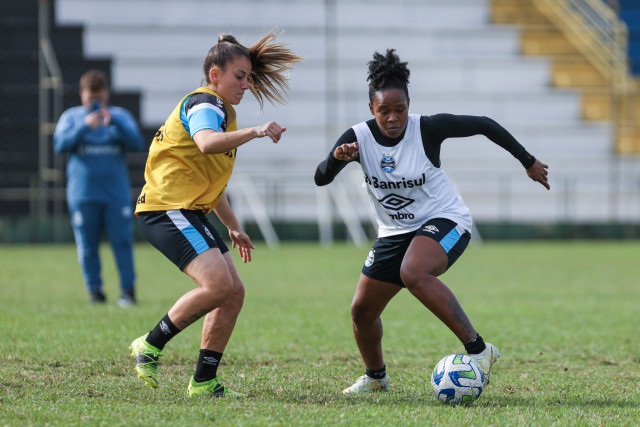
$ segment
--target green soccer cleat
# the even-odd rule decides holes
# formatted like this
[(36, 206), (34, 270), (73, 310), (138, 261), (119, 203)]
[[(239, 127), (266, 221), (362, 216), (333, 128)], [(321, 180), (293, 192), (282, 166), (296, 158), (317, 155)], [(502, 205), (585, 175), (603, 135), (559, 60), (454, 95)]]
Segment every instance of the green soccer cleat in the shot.
[(497, 360), (501, 355), (497, 348), (493, 345), (487, 342), (485, 342), (486, 347), (484, 351), (480, 353), (476, 354), (469, 354), (469, 357), (480, 367), (484, 374), (485, 378), (484, 384), (485, 386), (489, 384), (490, 371), (492, 366)]
[(157, 388), (158, 384), (156, 377), (158, 360), (162, 353), (160, 350), (150, 344), (146, 340), (147, 334), (134, 340), (131, 344), (129, 348), (131, 351), (131, 356), (135, 358), (136, 364), (135, 370), (138, 372), (138, 378), (142, 379), (146, 384), (152, 388)]
[(205, 395), (216, 398), (222, 397), (235, 398), (244, 397), (244, 394), (232, 391), (224, 387), (217, 378), (203, 382), (196, 382), (194, 378), (192, 377), (189, 384), (187, 392), (187, 396), (190, 397)]
[(359, 377), (355, 383), (351, 386), (347, 388), (342, 391), (343, 395), (344, 394), (371, 393), (381, 391), (387, 391), (389, 386), (389, 376), (385, 374), (385, 377), (381, 379), (375, 379), (370, 377), (366, 375), (362, 375), (364, 376)]

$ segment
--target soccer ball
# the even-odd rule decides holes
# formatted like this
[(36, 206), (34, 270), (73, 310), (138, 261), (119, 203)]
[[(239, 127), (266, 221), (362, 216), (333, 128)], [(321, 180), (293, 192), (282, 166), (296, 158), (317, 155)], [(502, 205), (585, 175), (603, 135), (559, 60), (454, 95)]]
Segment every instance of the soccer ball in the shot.
[(460, 354), (451, 354), (441, 359), (434, 368), (431, 375), (431, 383), (433, 388), (433, 392), (440, 402), (452, 405), (465, 404), (470, 403), (478, 399), (482, 392), (484, 387), (484, 373), (480, 368), (469, 356)]

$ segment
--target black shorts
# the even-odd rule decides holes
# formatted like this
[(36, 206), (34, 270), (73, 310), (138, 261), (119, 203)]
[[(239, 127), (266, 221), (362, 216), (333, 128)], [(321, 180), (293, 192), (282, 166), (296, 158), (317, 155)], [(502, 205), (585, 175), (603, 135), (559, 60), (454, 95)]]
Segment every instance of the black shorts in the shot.
[(182, 271), (197, 255), (211, 248), (217, 248), (223, 253), (229, 252), (228, 248), (220, 235), (211, 224), (202, 211), (182, 210), (139, 212), (138, 219), (142, 233), (149, 242), (169, 259)]
[(400, 268), (405, 254), (413, 238), (418, 235), (430, 237), (438, 242), (444, 249), (448, 257), (448, 270), (462, 254), (468, 245), (471, 236), (469, 232), (463, 229), (454, 222), (444, 218), (435, 218), (424, 223), (418, 230), (403, 234), (379, 238), (375, 242), (368, 256), (362, 269), (362, 273), (369, 278), (395, 284), (404, 287), (400, 275)]

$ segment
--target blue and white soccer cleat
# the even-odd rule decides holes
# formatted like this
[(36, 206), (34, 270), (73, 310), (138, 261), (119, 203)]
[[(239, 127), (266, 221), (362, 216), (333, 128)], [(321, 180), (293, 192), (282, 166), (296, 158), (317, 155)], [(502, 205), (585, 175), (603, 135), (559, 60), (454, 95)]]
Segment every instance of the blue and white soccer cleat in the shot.
[(485, 386), (489, 384), (490, 371), (492, 366), (497, 360), (501, 355), (497, 348), (493, 345), (491, 343), (485, 342), (486, 347), (484, 351), (480, 353), (476, 354), (469, 354), (469, 356), (482, 370), (484, 374), (485, 378)]
[(351, 386), (347, 388), (342, 391), (343, 394), (370, 393), (381, 391), (387, 391), (389, 386), (389, 376), (385, 374), (385, 377), (381, 379), (375, 379), (370, 377), (366, 375), (362, 375), (364, 376), (359, 377), (355, 383)]

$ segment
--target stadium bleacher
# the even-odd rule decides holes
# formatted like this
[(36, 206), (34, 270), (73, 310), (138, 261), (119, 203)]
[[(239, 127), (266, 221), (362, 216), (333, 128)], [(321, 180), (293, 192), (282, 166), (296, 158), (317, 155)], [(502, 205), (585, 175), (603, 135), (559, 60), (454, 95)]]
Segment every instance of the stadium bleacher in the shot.
[[(521, 29), (514, 25), (496, 25), (492, 23), (490, 0), (444, 0), (404, 1), (391, 8), (377, 0), (346, 0), (333, 3), (316, 0), (240, 0), (225, 3), (224, 25), (195, 17), (215, 15), (219, 2), (153, 0), (55, 0), (53, 41), (63, 69), (65, 85), (65, 108), (77, 103), (77, 77), (88, 67), (101, 68), (111, 76), (114, 93), (112, 104), (125, 106), (137, 114), (148, 138), (185, 93), (200, 85), (202, 58), (221, 32), (231, 31), (246, 45), (275, 26), (285, 31), (281, 38), (307, 59), (293, 71), (289, 106), (276, 107), (266, 104), (262, 113), (249, 94), (237, 110), (243, 127), (275, 119), (289, 129), (278, 146), (255, 140), (240, 149), (235, 175), (248, 177), (272, 219), (279, 221), (316, 221), (320, 191), (345, 191), (360, 219), (369, 219), (368, 205), (362, 202), (361, 174), (354, 165), (328, 189), (315, 189), (312, 173), (340, 133), (353, 124), (371, 117), (367, 107), (366, 64), (373, 52), (395, 47), (402, 59), (408, 61), (411, 71), (411, 112), (423, 114), (446, 113), (488, 115), (506, 127), (534, 154), (550, 165), (552, 193), (531, 182), (517, 161), (482, 137), (447, 141), (442, 150), (443, 165), (479, 222), (625, 221), (640, 216), (638, 160), (613, 154), (612, 125), (606, 121), (584, 121), (579, 90), (554, 87), (549, 58), (522, 56)], [(10, 95), (13, 106), (28, 92), (30, 106), (19, 107), (35, 114), (10, 113), (29, 121), (23, 125), (29, 136), (21, 154), (9, 153), (13, 160), (2, 165), (2, 174), (16, 186), (26, 187), (38, 168), (27, 154), (35, 151), (37, 117), (35, 35), (28, 40), (29, 53), (22, 48), (11, 54), (14, 79), (2, 83), (2, 91)], [(35, 5), (25, 6), (24, 33), (38, 34)], [(141, 186), (144, 158), (131, 158), (132, 185)], [(241, 183), (231, 178), (229, 193), (243, 192)], [(634, 9), (621, 0), (623, 16), (632, 16)], [(0, 0), (10, 10), (18, 9), (12, 1)], [(14, 126), (8, 118), (2, 116), (2, 126)], [(15, 84), (30, 88), (18, 95)], [(18, 71), (20, 66), (32, 67), (30, 72)], [(249, 219), (251, 210), (239, 209)], [(17, 149), (3, 146), (2, 151)]]
[[(2, 0), (0, 6), (3, 11), (0, 21), (0, 32), (3, 40), (0, 64), (0, 91), (3, 100), (0, 118), (0, 130), (6, 138), (0, 146), (0, 193), (3, 201), (0, 205), (0, 217), (23, 217), (34, 213), (32, 194), (37, 186), (38, 168), (39, 103), (38, 80), (38, 2), (18, 2)], [(79, 104), (78, 81), (84, 71), (95, 68), (101, 70), (111, 77), (112, 59), (107, 56), (84, 56), (83, 25), (53, 25), (55, 18), (54, 8), (50, 8), (51, 39), (64, 79), (64, 109)], [(140, 108), (139, 104), (140, 92), (135, 90), (115, 90), (112, 95), (112, 103), (123, 106), (139, 117)], [(131, 166), (134, 185), (141, 185), (140, 175), (146, 156), (133, 154)], [(144, 129), (148, 140), (155, 131), (155, 127)]]

